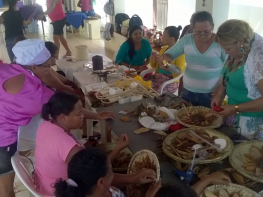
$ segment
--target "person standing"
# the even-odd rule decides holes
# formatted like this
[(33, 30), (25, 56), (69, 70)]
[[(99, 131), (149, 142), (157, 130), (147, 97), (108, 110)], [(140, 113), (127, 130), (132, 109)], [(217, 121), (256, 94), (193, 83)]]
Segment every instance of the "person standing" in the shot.
[(17, 0), (8, 0), (7, 2), (9, 6), (9, 9), (3, 13), (0, 17), (0, 24), (3, 24), (5, 27), (5, 36), (7, 52), (11, 62), (13, 62), (14, 58), (14, 55), (12, 51), (14, 40), (19, 36), (23, 36), (23, 27), (28, 25), (29, 23), (30, 25), (30, 21), (24, 21), (22, 16), (20, 12), (16, 10)]
[(67, 20), (66, 21), (66, 16), (63, 10), (62, 4), (62, 0), (47, 0), (47, 7), (48, 9), (43, 13), (38, 16), (38, 20), (42, 20), (45, 15), (48, 15), (52, 22), (53, 26), (53, 36), (54, 42), (58, 48), (59, 50), (60, 48), (60, 43), (63, 45), (66, 50), (66, 52), (65, 56), (70, 56), (72, 55), (71, 51), (68, 46), (67, 42), (63, 34), (63, 29), (66, 24)]

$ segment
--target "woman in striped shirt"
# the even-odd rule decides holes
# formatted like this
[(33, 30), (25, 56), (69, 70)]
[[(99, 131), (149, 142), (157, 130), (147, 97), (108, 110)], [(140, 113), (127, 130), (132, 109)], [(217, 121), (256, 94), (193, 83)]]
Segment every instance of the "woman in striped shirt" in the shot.
[[(167, 62), (171, 62), (183, 54), (185, 54), (187, 66), (185, 72), (183, 79), (183, 88), (181, 93), (181, 97), (194, 105), (201, 106), (210, 107), (212, 99), (217, 93), (218, 88), (221, 81), (221, 72), (223, 64), (225, 60), (225, 53), (223, 49), (215, 42), (215, 35), (213, 32), (214, 26), (213, 19), (210, 13), (204, 11), (202, 12), (198, 12), (192, 15), (191, 20), (191, 28), (193, 29), (193, 33), (185, 36), (180, 40), (163, 55), (163, 60), (166, 60)], [(162, 68), (166, 68), (162, 66)]]

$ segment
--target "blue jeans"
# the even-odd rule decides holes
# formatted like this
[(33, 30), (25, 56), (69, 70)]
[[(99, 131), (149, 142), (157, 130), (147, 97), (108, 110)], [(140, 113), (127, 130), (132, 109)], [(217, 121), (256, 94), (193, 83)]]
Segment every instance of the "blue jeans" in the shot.
[(11, 64), (14, 60), (14, 56), (15, 57), (13, 53), (12, 49), (14, 45), (14, 40), (19, 36), (15, 36), (15, 37), (10, 38), (6, 40), (6, 46), (9, 58), (10, 58)]
[(183, 89), (181, 93), (181, 98), (187, 101), (192, 103), (192, 105), (197, 106), (202, 106), (206, 107), (211, 108), (211, 102), (213, 98), (212, 93), (195, 93), (188, 90), (184, 88)]
[(93, 11), (95, 10), (91, 10), (89, 11), (84, 11), (82, 12), (86, 13), (87, 16), (93, 17), (97, 14)]

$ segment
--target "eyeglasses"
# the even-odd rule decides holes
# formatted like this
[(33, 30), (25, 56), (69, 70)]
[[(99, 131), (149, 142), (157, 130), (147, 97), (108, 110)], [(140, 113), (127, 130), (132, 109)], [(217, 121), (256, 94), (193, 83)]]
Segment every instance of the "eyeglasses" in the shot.
[(193, 35), (197, 36), (198, 37), (206, 36), (204, 37), (206, 37), (212, 34), (212, 30), (214, 28), (211, 28), (211, 29), (203, 32), (201, 32), (195, 33), (193, 30)]

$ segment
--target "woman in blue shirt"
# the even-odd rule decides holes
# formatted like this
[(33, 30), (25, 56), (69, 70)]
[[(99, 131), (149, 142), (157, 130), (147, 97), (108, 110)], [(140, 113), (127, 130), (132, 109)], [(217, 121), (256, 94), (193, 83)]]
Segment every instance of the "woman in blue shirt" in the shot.
[(151, 45), (150, 45), (149, 41), (143, 38), (142, 39), (143, 33), (141, 27), (137, 25), (135, 25), (130, 27), (129, 33), (129, 37), (121, 46), (119, 50), (116, 58), (116, 62), (120, 65), (125, 65), (125, 66), (133, 68), (139, 72), (147, 68), (148, 63), (149, 64), (152, 51)]

